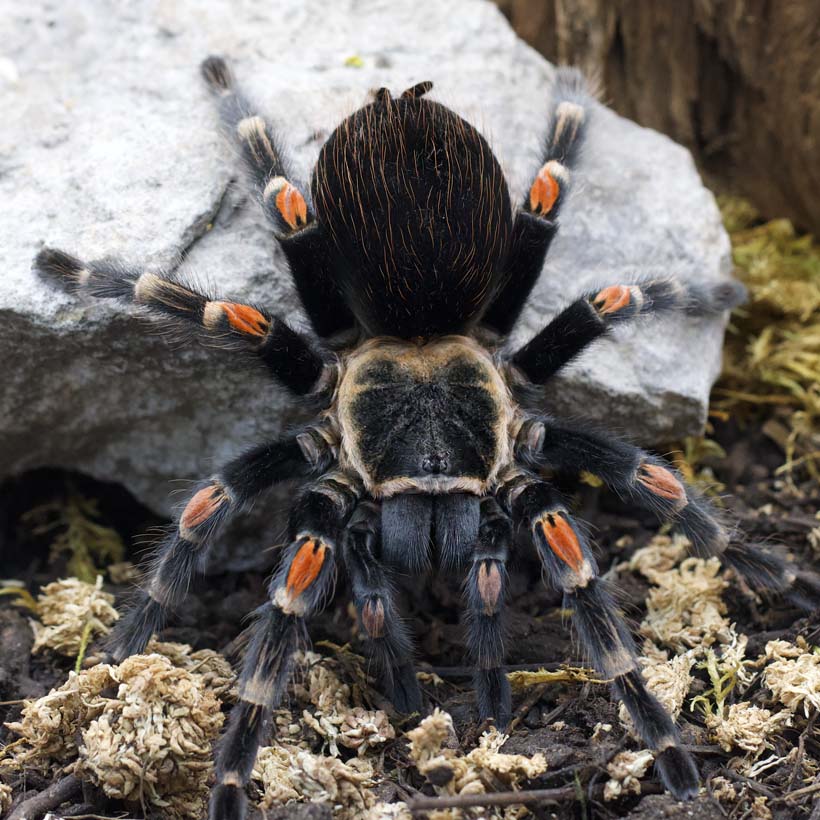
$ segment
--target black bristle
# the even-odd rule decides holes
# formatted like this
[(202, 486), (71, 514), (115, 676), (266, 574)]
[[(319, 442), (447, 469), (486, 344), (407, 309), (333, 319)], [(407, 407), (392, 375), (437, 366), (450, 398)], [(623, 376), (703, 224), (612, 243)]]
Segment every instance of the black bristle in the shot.
[(226, 92), (231, 91), (234, 85), (234, 79), (231, 71), (223, 57), (212, 55), (207, 58), (201, 63), (200, 70), (203, 77), (211, 89), (218, 92)]

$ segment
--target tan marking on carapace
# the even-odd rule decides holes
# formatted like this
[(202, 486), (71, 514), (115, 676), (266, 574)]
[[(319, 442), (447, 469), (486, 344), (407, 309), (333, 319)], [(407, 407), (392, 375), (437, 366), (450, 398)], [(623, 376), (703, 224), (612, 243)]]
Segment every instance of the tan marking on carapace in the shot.
[(576, 573), (580, 576), (584, 563), (584, 555), (577, 536), (569, 522), (558, 511), (544, 514), (537, 522), (553, 553)]
[(670, 470), (662, 466), (644, 462), (639, 466), (637, 480), (654, 494), (660, 497), (674, 502), (679, 506), (684, 506), (689, 502), (683, 485)]
[(261, 337), (266, 335), (270, 327), (270, 322), (256, 309), (247, 305), (225, 302), (214, 302), (210, 304), (218, 305), (225, 315), (231, 327), (243, 334)]
[(561, 192), (560, 183), (552, 174), (550, 167), (556, 163), (550, 162), (543, 166), (539, 171), (531, 187), (529, 196), (530, 208), (534, 214), (545, 216), (550, 213)]
[(375, 602), (371, 600), (366, 601), (362, 608), (361, 621), (369, 637), (374, 638), (380, 638), (384, 636), (385, 611), (381, 599), (376, 599)]
[[(512, 449), (508, 430), (517, 409), (508, 386), (489, 352), (473, 339), (463, 336), (451, 335), (425, 342), (416, 343), (393, 338), (377, 337), (369, 340), (354, 350), (342, 363), (335, 404), (342, 447), (339, 455), (341, 468), (360, 475), (368, 492), (374, 497), (385, 498), (403, 492), (445, 493), (466, 492), (481, 496), (496, 484), (499, 471), (512, 460)], [(365, 368), (380, 360), (390, 361), (420, 380), (433, 380), (439, 371), (459, 356), (480, 367), (484, 378), (483, 386), (493, 398), (499, 410), (495, 427), (496, 456), (485, 480), (469, 476), (418, 476), (396, 477), (380, 483), (374, 481), (363, 461), (357, 446), (357, 430), (350, 412), (357, 395), (370, 388), (358, 380)]]
[(201, 489), (190, 499), (181, 516), (179, 526), (180, 535), (184, 538), (194, 529), (212, 517), (229, 499), (222, 485), (217, 483)]
[(327, 547), (323, 542), (317, 539), (311, 539), (304, 542), (297, 552), (292, 561), (288, 573), (286, 583), (286, 592), (291, 599), (298, 597), (316, 580), (323, 566)]
[(479, 567), (476, 581), (477, 587), (483, 606), (483, 613), (489, 616), (496, 613), (501, 593), (502, 583), (501, 575), (497, 564), (493, 561), (482, 561)]
[(593, 303), (600, 314), (605, 315), (614, 313), (628, 306), (631, 301), (631, 290), (628, 286), (622, 285), (614, 285), (603, 289), (594, 298)]

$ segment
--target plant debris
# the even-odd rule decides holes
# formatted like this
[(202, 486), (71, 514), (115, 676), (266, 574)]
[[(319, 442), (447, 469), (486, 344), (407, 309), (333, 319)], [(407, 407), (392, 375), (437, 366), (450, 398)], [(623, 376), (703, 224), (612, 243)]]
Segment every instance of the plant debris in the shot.
[(627, 751), (620, 752), (608, 763), (606, 768), (610, 778), (604, 786), (604, 801), (610, 801), (614, 800), (625, 794), (641, 794), (640, 778), (644, 776), (648, 768), (654, 760), (654, 755), (647, 750), (637, 752)]
[(212, 745), (224, 721), (219, 701), (198, 674), (175, 667), (169, 659), (157, 654), (133, 656), (118, 666), (100, 664), (79, 673), (71, 672), (67, 682), (43, 697), (25, 704), (20, 722), (7, 725), (24, 740), (22, 745), (14, 744), (2, 768), (37, 768), (45, 773), (69, 770), (101, 787), (108, 796), (131, 802), (142, 802), (161, 810), (169, 818), (194, 817), (204, 811), (207, 798), (206, 783), (212, 768)]
[(109, 633), (111, 625), (120, 617), (113, 606), (114, 597), (102, 590), (102, 577), (98, 576), (95, 584), (87, 583), (76, 578), (68, 578), (53, 582), (44, 587), (38, 597), (37, 606), (38, 621), (30, 621), (35, 637), (33, 652), (49, 649), (67, 657), (77, 657), (91, 638)]
[(715, 393), (715, 408), (731, 413), (768, 408), (775, 416), (767, 425), (769, 433), (779, 439), (785, 451), (787, 471), (801, 465), (815, 478), (820, 477), (820, 248), (810, 235), (799, 236), (787, 220), (779, 219), (764, 223), (749, 202), (733, 197), (720, 197), (719, 202), (732, 242), (736, 274), (749, 290), (749, 304), (734, 311), (731, 330), (725, 343), (723, 373)]

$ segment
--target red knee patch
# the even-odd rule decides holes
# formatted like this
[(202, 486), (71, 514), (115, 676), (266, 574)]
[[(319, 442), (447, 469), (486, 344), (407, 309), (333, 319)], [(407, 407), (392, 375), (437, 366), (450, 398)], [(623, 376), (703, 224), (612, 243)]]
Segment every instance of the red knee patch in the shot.
[(324, 564), (327, 546), (319, 540), (311, 539), (304, 542), (297, 552), (291, 563), (286, 582), (286, 591), (291, 598), (298, 597), (316, 580)]
[(529, 198), (531, 211), (538, 215), (547, 215), (553, 208), (561, 192), (561, 184), (554, 173), (557, 163), (551, 162), (546, 164), (540, 169), (530, 190)]
[(284, 180), (282, 186), (275, 196), (275, 205), (285, 222), (294, 230), (304, 226), (307, 222), (307, 207), (305, 199), (299, 190), (289, 182)]
[(575, 572), (580, 573), (585, 560), (581, 546), (577, 536), (569, 522), (561, 515), (557, 513), (546, 513), (538, 522), (550, 548), (556, 556)]
[(227, 496), (222, 486), (218, 484), (213, 484), (198, 491), (190, 500), (184, 510), (180, 519), (180, 531), (192, 530), (206, 521), (218, 511), (228, 500)]
[(496, 612), (501, 593), (502, 583), (501, 575), (497, 564), (493, 561), (482, 561), (478, 570), (476, 582), (479, 595), (483, 604), (484, 614), (491, 615)]
[(270, 324), (268, 319), (256, 309), (250, 306), (236, 303), (218, 302), (231, 327), (237, 331), (244, 334), (261, 337), (266, 336)]
[(624, 285), (614, 285), (601, 290), (594, 298), (593, 303), (600, 314), (605, 315), (614, 313), (628, 306), (631, 301), (631, 291), (629, 287)]
[(683, 485), (670, 470), (659, 465), (644, 462), (639, 468), (637, 480), (654, 494), (662, 498), (681, 504), (685, 504), (687, 500), (686, 491)]
[(384, 636), (384, 627), (385, 615), (383, 603), (379, 598), (375, 600), (368, 600), (363, 606), (361, 615), (362, 623), (370, 638), (379, 638)]

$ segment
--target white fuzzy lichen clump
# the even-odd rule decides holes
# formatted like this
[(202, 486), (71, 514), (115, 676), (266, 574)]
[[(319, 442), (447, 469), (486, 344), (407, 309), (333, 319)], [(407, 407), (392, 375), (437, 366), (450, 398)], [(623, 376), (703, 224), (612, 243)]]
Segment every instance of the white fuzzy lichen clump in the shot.
[(816, 710), (820, 708), (820, 655), (809, 651), (804, 641), (798, 638), (798, 646), (784, 641), (772, 641), (766, 644), (765, 658), (768, 662), (763, 673), (764, 684), (772, 691), (775, 698), (793, 713), (802, 707), (803, 714), (808, 717), (812, 708)]
[(338, 745), (356, 750), (360, 757), (371, 748), (378, 746), (395, 737), (395, 732), (385, 712), (378, 710), (371, 711), (359, 706), (350, 707), (351, 688), (340, 680), (337, 674), (316, 653), (304, 653), (301, 660), (308, 665), (305, 680), (294, 685), (295, 694), (301, 699), (310, 702), (314, 708), (303, 710), (302, 721), (326, 740), (328, 749), (333, 757), (339, 757)]
[(338, 758), (314, 754), (299, 747), (278, 743), (260, 750), (251, 776), (261, 784), (264, 793), (259, 806), (264, 810), (290, 801), (309, 802), (328, 802), (333, 806), (334, 816), (340, 820), (352, 820), (359, 817), (376, 802), (371, 790), (376, 780), (376, 772), (373, 761), (363, 758), (356, 758), (346, 763)]
[[(539, 776), (547, 770), (546, 760), (541, 753), (531, 756), (507, 754), (499, 751), (508, 738), (494, 729), (485, 732), (479, 740), (478, 747), (465, 754), (452, 746), (455, 738), (452, 720), (447, 712), (437, 709), (406, 735), (409, 741), (409, 754), (419, 772), (432, 780), (437, 794), (444, 795), (484, 794), (488, 789), (488, 783), (493, 784), (490, 790), (495, 790), (499, 783), (511, 789), (518, 789), (522, 782)], [(461, 816), (457, 809), (438, 812), (438, 820), (452, 820)], [(486, 817), (513, 817), (510, 812), (500, 813), (492, 811)]]
[(76, 657), (83, 645), (96, 636), (107, 634), (119, 615), (113, 607), (114, 596), (102, 591), (102, 577), (98, 577), (96, 584), (89, 584), (74, 578), (62, 579), (49, 584), (42, 589), (37, 601), (37, 614), (40, 621), (30, 621), (36, 639), (32, 651), (36, 653), (46, 648), (68, 657)]
[(644, 776), (654, 759), (652, 752), (645, 750), (637, 752), (623, 751), (616, 755), (607, 765), (607, 771), (610, 777), (604, 787), (604, 801), (610, 801), (616, 799), (625, 794), (640, 794), (640, 778)]
[(45, 772), (71, 771), (101, 787), (110, 797), (148, 804), (169, 818), (199, 817), (207, 803), (207, 781), (212, 768), (212, 747), (224, 720), (219, 701), (198, 674), (174, 666), (169, 659), (157, 654), (132, 656), (117, 667), (101, 664), (79, 673), (70, 673), (68, 681), (45, 696), (26, 704), (19, 722), (8, 727), (21, 736), (22, 744), (15, 748), (6, 765), (26, 769), (33, 766)]
[(724, 750), (728, 752), (735, 748), (758, 755), (768, 748), (772, 748), (772, 744), (767, 740), (770, 736), (790, 723), (790, 715), (786, 712), (773, 713), (769, 710), (746, 702), (742, 702), (731, 705), (721, 713), (706, 716), (706, 724), (714, 738)]

